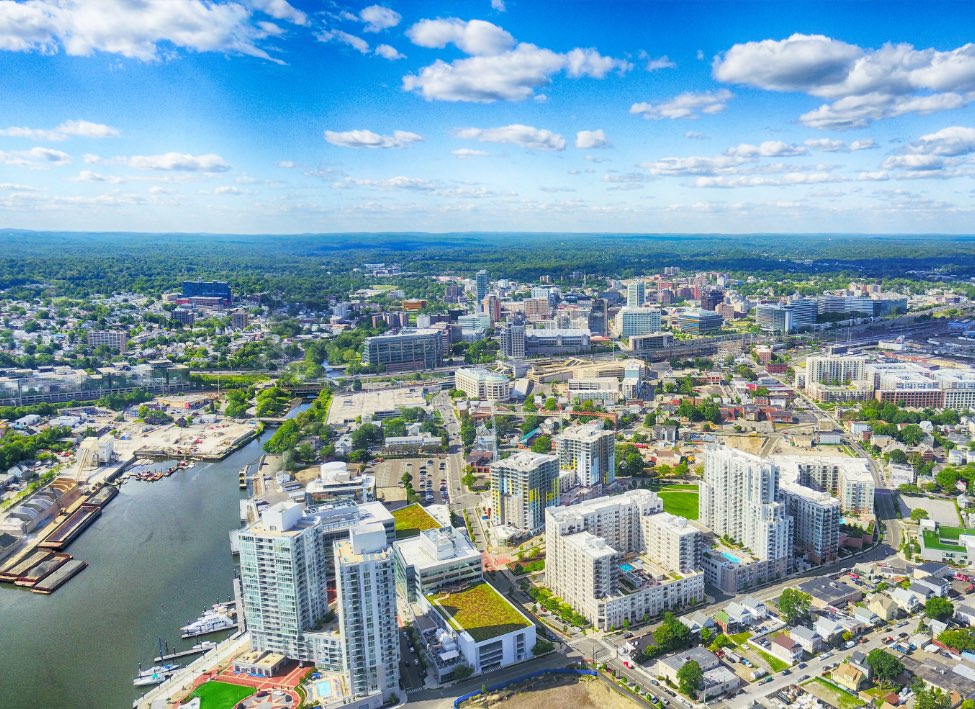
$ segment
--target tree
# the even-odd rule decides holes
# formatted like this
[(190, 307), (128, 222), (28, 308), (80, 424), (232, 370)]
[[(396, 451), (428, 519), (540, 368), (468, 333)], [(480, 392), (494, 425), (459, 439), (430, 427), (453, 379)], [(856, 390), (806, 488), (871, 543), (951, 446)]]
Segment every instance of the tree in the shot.
[(851, 631), (847, 630), (842, 633), (841, 638), (844, 642), (849, 642), (853, 639), (853, 635)]
[(920, 520), (925, 519), (929, 516), (927, 511), (921, 508), (916, 508), (911, 510), (910, 516), (911, 520), (915, 522), (919, 522)]
[(915, 691), (915, 709), (950, 709), (951, 705), (951, 697), (938, 688), (924, 688), (918, 687)]
[(791, 625), (796, 623), (807, 616), (811, 603), (811, 595), (794, 588), (786, 588), (782, 593), (777, 604), (787, 623)]
[(866, 660), (868, 665), (871, 669), (874, 677), (879, 681), (881, 687), (889, 686), (903, 673), (904, 669), (902, 662), (893, 655), (881, 649), (874, 649), (868, 653)]
[(701, 628), (700, 634), (701, 644), (707, 645), (713, 636), (713, 631), (709, 628)]
[(699, 664), (696, 661), (692, 660), (683, 665), (677, 672), (678, 688), (684, 694), (696, 699), (696, 693), (700, 685), (703, 678), (703, 672)]
[(686, 647), (690, 642), (690, 632), (689, 628), (678, 620), (672, 613), (669, 612), (664, 615), (664, 619), (660, 626), (653, 631), (653, 636), (656, 643), (663, 651), (670, 651)]
[(902, 464), (906, 463), (908, 459), (907, 454), (903, 450), (894, 448), (886, 456), (889, 462), (898, 464)]
[(551, 451), (552, 443), (550, 436), (540, 435), (532, 442), (531, 450), (536, 453), (547, 453)]
[(927, 600), (925, 604), (925, 615), (930, 618), (943, 621), (953, 616), (954, 610), (953, 604), (945, 598), (935, 596)]

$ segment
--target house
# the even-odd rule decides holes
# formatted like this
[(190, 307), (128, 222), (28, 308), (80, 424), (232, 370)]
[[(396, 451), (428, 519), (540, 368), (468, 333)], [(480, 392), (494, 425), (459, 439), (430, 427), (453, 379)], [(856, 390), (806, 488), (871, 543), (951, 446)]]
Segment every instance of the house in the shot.
[(711, 699), (736, 690), (740, 684), (740, 679), (736, 674), (726, 667), (719, 665), (703, 673), (700, 694), (700, 699), (706, 702)]
[(881, 618), (873, 611), (867, 607), (859, 606), (854, 606), (852, 614), (855, 619), (869, 626), (874, 626), (881, 622)]
[(710, 630), (714, 629), (716, 625), (714, 620), (706, 614), (700, 611), (693, 611), (692, 613), (678, 617), (679, 621), (689, 628), (692, 633), (699, 634), (701, 630), (706, 628)]
[(799, 584), (799, 590), (811, 596), (811, 605), (815, 608), (835, 607), (840, 608), (844, 607), (848, 604), (858, 601), (863, 597), (862, 591), (844, 582), (831, 579), (827, 577), (817, 577)]
[(770, 652), (777, 657), (790, 664), (794, 664), (800, 660), (803, 652), (803, 648), (789, 636), (782, 634), (778, 634), (770, 641)]
[(959, 622), (967, 625), (971, 625), (975, 624), (975, 607), (963, 604), (955, 607), (954, 618)]
[(922, 604), (932, 597), (936, 595), (930, 585), (915, 581), (910, 584), (907, 591), (917, 596)]
[(897, 587), (889, 591), (889, 596), (898, 606), (902, 610), (909, 614), (913, 613), (921, 604), (919, 596), (903, 588)]
[(768, 609), (765, 603), (751, 596), (747, 596), (740, 601), (741, 605), (750, 611), (754, 620), (760, 620), (768, 617)]
[[(882, 621), (889, 621), (895, 618), (898, 614), (899, 608), (896, 602), (889, 597), (882, 594), (875, 594), (868, 603), (867, 607), (876, 614)], [(975, 613), (975, 608), (972, 612)]]
[(869, 681), (872, 677), (872, 670), (867, 661), (866, 654), (861, 651), (857, 650), (851, 653), (847, 661), (852, 667), (861, 671), (864, 675), (865, 679)]
[(739, 629), (748, 627), (753, 623), (754, 618), (750, 610), (740, 603), (736, 602), (732, 602), (724, 609), (729, 618), (730, 623)]
[(923, 579), (927, 577), (934, 577), (938, 579), (942, 579), (946, 576), (954, 573), (951, 567), (941, 562), (933, 561), (927, 561), (914, 567), (911, 574), (917, 579)]
[(832, 680), (839, 685), (854, 692), (859, 692), (860, 688), (865, 684), (866, 680), (863, 672), (848, 663), (843, 663), (832, 672)]
[(846, 630), (843, 625), (827, 617), (819, 617), (812, 628), (818, 633), (825, 643), (831, 644), (838, 640)]
[(821, 649), (823, 644), (823, 639), (818, 633), (810, 628), (803, 626), (797, 626), (790, 631), (790, 635), (793, 640), (801, 646), (804, 651), (811, 655), (813, 655)]
[(668, 679), (674, 684), (678, 684), (677, 674), (681, 667), (691, 661), (696, 661), (704, 673), (719, 666), (719, 660), (714, 654), (702, 647), (695, 647), (684, 651), (664, 657), (658, 660), (655, 667), (655, 673)]

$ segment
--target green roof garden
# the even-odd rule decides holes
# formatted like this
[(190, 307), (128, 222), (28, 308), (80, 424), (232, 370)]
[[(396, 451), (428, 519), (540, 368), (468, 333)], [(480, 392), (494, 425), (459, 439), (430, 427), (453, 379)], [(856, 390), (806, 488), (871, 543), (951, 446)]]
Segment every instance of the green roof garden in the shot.
[(394, 518), (396, 539), (404, 539), (419, 535), (423, 530), (440, 528), (440, 523), (417, 502), (392, 512)]
[(924, 547), (943, 551), (956, 552), (964, 552), (967, 548), (958, 542), (961, 535), (970, 535), (975, 536), (975, 530), (957, 527), (939, 526), (937, 531), (929, 530), (924, 530), (922, 534)]
[(464, 590), (453, 593), (427, 595), (427, 600), (447, 621), (450, 626), (459, 632), (467, 631), (477, 643), (529, 626), (530, 622), (505, 598), (488, 583), (481, 581)]

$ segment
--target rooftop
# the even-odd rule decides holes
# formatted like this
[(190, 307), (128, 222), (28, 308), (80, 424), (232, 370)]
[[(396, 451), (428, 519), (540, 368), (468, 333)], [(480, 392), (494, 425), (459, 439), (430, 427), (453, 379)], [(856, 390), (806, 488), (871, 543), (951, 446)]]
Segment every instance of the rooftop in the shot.
[(475, 642), (482, 642), (532, 625), (514, 606), (487, 582), (481, 581), (463, 590), (454, 593), (432, 594), (427, 596), (427, 600), (448, 622), (451, 627), (460, 632), (467, 631)]
[(440, 528), (440, 523), (418, 503), (414, 503), (394, 511), (392, 515), (394, 520), (397, 539), (404, 539), (419, 535), (424, 530)]

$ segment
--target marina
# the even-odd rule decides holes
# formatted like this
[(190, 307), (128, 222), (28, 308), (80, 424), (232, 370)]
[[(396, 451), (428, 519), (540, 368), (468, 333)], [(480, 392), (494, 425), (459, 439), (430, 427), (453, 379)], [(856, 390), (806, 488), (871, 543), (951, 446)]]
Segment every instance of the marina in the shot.
[[(236, 476), (243, 465), (256, 463), (261, 454), (259, 441), (252, 441), (219, 463), (200, 463), (153, 486), (132, 481), (115, 490), (113, 501), (70, 546), (73, 555), (84, 558), (67, 561), (26, 594), (13, 584), (16, 578), (1, 577), (12, 585), (0, 589), (0, 617), (4, 618), (4, 643), (0, 644), (0, 707), (43, 706), (49, 709), (75, 709), (79, 706), (129, 707), (148, 687), (133, 688), (134, 669), (141, 659), (144, 667), (165, 663), (155, 645), (156, 637), (178, 638), (180, 627), (218, 599), (231, 597), (235, 563), (228, 547), (228, 533), (238, 527), (240, 493)], [(54, 553), (50, 550), (36, 549), (19, 571), (18, 577)], [(199, 642), (178, 642), (166, 654), (191, 650)], [(85, 647), (86, 663), (77, 662), (78, 647)], [(45, 681), (37, 682), (37, 667), (46, 667)], [(41, 595), (60, 585), (60, 590), (49, 599)], [(224, 637), (219, 633), (208, 636), (216, 642)]]

